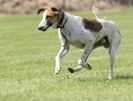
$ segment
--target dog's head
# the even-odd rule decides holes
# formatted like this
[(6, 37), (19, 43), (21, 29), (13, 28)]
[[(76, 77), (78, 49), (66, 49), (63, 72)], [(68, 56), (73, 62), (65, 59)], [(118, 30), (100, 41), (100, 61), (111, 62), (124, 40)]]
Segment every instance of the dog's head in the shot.
[(42, 12), (43, 17), (41, 22), (40, 23), (38, 27), (38, 29), (42, 31), (46, 31), (49, 27), (54, 25), (58, 23), (61, 13), (61, 8), (57, 6), (53, 5), (46, 5), (48, 6), (44, 6), (37, 10), (39, 11), (36, 13), (41, 14)]

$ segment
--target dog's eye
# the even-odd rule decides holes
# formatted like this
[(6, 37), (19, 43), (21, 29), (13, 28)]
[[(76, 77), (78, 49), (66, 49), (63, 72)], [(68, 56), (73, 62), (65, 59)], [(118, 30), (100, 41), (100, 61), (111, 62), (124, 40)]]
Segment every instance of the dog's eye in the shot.
[(53, 7), (50, 9), (54, 12), (58, 11), (57, 8)]

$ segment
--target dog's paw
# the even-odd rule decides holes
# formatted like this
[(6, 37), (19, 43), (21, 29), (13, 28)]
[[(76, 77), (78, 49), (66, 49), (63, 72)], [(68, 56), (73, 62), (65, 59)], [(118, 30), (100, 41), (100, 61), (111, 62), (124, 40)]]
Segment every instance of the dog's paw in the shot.
[(87, 69), (89, 70), (93, 69), (92, 68), (90, 64), (87, 64)]
[(113, 75), (109, 75), (108, 79), (111, 80), (113, 80), (114, 76)]
[(74, 70), (72, 68), (68, 68), (68, 70), (70, 73), (74, 73)]
[(55, 70), (55, 74), (59, 74), (60, 70)]

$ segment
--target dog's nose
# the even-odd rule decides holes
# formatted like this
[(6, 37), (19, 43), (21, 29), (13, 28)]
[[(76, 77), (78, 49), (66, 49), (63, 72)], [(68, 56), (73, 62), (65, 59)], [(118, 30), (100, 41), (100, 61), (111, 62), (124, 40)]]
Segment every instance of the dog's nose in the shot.
[(38, 30), (42, 30), (44, 28), (42, 27), (38, 27)]

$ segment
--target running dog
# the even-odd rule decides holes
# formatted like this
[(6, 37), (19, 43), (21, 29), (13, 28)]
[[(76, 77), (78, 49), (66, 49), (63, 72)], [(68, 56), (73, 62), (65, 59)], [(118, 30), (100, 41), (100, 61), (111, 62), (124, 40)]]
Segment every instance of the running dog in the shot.
[(61, 59), (68, 53), (70, 45), (74, 46), (78, 48), (82, 48), (83, 49), (83, 53), (81, 56), (78, 61), (78, 65), (74, 68), (68, 68), (68, 71), (72, 73), (79, 71), (84, 68), (85, 68), (89, 70), (91, 69), (91, 66), (90, 65), (86, 63), (88, 57), (93, 50), (100, 46), (104, 46), (105, 48), (109, 48), (109, 57), (110, 57), (109, 61), (110, 65), (109, 72), (109, 79), (113, 79), (114, 75), (113, 71), (115, 59), (116, 51), (120, 43), (121, 37), (121, 35), (119, 30), (117, 27), (115, 22), (110, 20), (106, 20), (100, 13), (97, 8), (93, 7), (93, 12), (96, 17), (96, 19), (88, 19), (73, 15), (70, 14), (66, 12), (60, 7), (53, 5), (47, 5), (45, 6), (44, 6), (38, 10), (38, 14), (42, 13), (43, 17), (38, 27), (38, 29), (42, 31), (46, 31), (51, 26), (57, 29), (58, 29), (58, 33), (61, 44), (61, 48), (56, 57), (55, 56), (55, 61), (56, 65), (55, 68), (55, 73), (58, 74), (60, 72), (61, 68)]

